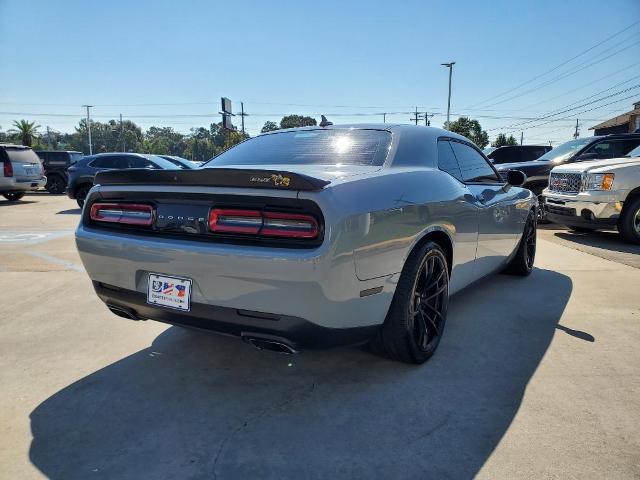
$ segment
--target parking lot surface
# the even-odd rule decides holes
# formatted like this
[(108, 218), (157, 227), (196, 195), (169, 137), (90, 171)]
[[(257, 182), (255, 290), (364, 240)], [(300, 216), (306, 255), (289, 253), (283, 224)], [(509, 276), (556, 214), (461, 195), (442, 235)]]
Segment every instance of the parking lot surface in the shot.
[(620, 242), (614, 234), (579, 235), (547, 226), (539, 234), (537, 267), (529, 278), (494, 275), (452, 297), (446, 333), (436, 355), (423, 366), (410, 366), (381, 359), (357, 348), (307, 352), (292, 357), (256, 350), (240, 341), (151, 322), (132, 322), (112, 315), (97, 299), (75, 251), (72, 234), (80, 213), (74, 202), (65, 197), (31, 193), (19, 204), (0, 203), (0, 423), (0, 478), (117, 479), (158, 478), (486, 478), (640, 478), (640, 318), (640, 249)]

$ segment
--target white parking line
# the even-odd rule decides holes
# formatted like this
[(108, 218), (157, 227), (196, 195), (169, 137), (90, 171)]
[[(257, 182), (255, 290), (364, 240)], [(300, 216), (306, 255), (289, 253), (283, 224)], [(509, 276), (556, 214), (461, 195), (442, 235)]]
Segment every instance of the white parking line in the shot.
[(11, 244), (15, 243), (24, 244), (38, 244), (53, 239), (73, 234), (72, 230), (68, 231), (42, 232), (0, 232), (0, 244)]
[(80, 271), (84, 271), (84, 269), (81, 265), (58, 258), (41, 252), (35, 251), (31, 251), (27, 253), (33, 256), (44, 260), (50, 263), (60, 265), (72, 270)]

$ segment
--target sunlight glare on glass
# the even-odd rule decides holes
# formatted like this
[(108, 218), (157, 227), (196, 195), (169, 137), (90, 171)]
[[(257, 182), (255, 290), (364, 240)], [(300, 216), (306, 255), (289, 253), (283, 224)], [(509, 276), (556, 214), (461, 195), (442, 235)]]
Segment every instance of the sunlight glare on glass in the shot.
[(353, 140), (347, 136), (340, 136), (342, 137), (337, 137), (334, 141), (333, 147), (337, 154), (342, 154), (348, 152), (351, 148), (353, 144)]

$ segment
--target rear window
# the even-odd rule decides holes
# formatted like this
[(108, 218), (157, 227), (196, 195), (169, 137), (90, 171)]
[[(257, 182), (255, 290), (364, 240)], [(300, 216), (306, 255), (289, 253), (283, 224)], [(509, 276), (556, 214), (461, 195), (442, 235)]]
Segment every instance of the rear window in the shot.
[(74, 164), (75, 163), (83, 158), (83, 154), (81, 153), (72, 152), (71, 154), (70, 152), (70, 164)]
[(6, 148), (6, 151), (10, 160), (13, 162), (34, 164), (35, 163), (40, 163), (40, 159), (33, 150), (29, 149), (24, 149)]
[(320, 164), (338, 165), (342, 164), (359, 165), (382, 165), (386, 158), (391, 141), (391, 135), (388, 131), (357, 129), (321, 129), (316, 130), (300, 130), (259, 136), (248, 140), (230, 149), (207, 162), (206, 166), (213, 167), (224, 165), (250, 165), (293, 164), (297, 165)]

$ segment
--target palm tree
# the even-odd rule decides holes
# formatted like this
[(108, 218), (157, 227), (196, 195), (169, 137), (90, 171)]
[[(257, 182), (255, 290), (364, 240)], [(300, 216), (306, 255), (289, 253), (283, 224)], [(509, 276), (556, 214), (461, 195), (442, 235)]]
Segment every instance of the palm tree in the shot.
[(16, 128), (21, 139), (22, 145), (27, 146), (31, 146), (34, 138), (40, 125), (35, 125), (35, 121), (31, 122), (24, 120), (14, 121), (13, 124)]

